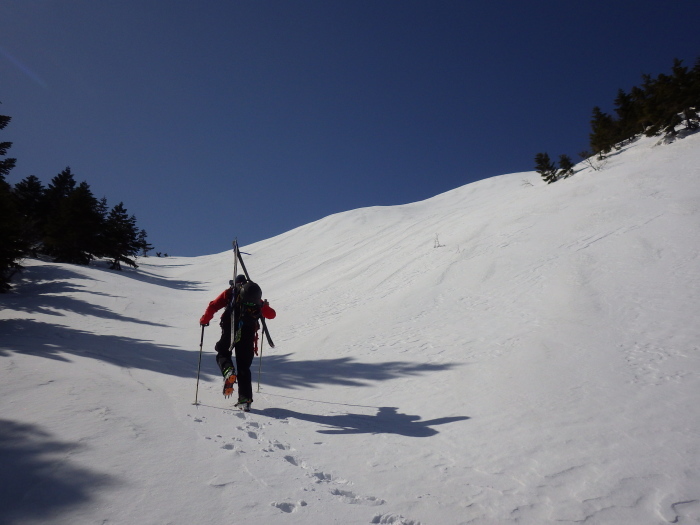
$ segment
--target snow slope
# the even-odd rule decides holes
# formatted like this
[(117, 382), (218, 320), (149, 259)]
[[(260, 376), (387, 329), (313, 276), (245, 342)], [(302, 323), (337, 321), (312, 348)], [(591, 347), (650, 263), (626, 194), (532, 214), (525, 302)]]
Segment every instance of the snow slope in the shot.
[(87, 268), (30, 260), (14, 292), (0, 297), (0, 524), (215, 524), (226, 523), (305, 524), (493, 524), (508, 523), (683, 524), (700, 522), (700, 331), (697, 315), (700, 287), (700, 133), (667, 145), (643, 138), (610, 158), (602, 171), (582, 170), (572, 178), (547, 186), (533, 173), (510, 174), (474, 183), (417, 203), (340, 213), (244, 248), (246, 265), (279, 315), (268, 324), (277, 348), (263, 347), (262, 382), (251, 414), (240, 413), (223, 396), (212, 348), (219, 335), (215, 323), (205, 330), (199, 405), (193, 406), (200, 340), (199, 315), (233, 275), (232, 252), (193, 258), (142, 259), (139, 271), (112, 272), (100, 263)]

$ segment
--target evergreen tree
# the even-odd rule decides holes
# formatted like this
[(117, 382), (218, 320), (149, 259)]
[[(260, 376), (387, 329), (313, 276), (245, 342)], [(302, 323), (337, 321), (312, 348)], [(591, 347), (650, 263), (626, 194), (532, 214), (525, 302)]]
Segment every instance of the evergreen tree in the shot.
[(679, 86), (673, 76), (660, 74), (657, 78), (651, 85), (653, 90), (652, 94), (653, 106), (649, 108), (654, 117), (651, 128), (647, 134), (649, 136), (657, 135), (663, 133), (669, 134), (674, 132), (675, 128), (682, 123), (681, 115), (682, 109), (679, 98)]
[(614, 119), (609, 115), (596, 106), (593, 110), (593, 114), (591, 120), (590, 146), (593, 153), (602, 157), (604, 154), (609, 153), (617, 142), (618, 135)]
[(643, 134), (648, 127), (652, 124), (652, 121), (646, 113), (646, 107), (648, 103), (649, 94), (641, 87), (635, 86), (631, 89), (630, 96), (634, 105), (635, 119), (635, 134)]
[(13, 192), (18, 203), (22, 209), (23, 214), (33, 218), (39, 217), (43, 203), (45, 188), (39, 179), (35, 175), (30, 175), (16, 184)]
[(538, 153), (535, 158), (535, 171), (540, 174), (544, 181), (550, 184), (557, 180), (557, 169), (547, 153)]
[(689, 71), (687, 67), (682, 65), (682, 61), (675, 59), (672, 68), (672, 75), (661, 74), (654, 78), (649, 75), (644, 75), (642, 89), (644, 93), (644, 102), (643, 106), (646, 128), (645, 135), (650, 136), (662, 134), (675, 134), (677, 126), (684, 124), (687, 129), (696, 129), (698, 125), (698, 117), (697, 112), (700, 107), (700, 86), (696, 86), (696, 69)]
[[(4, 181), (6, 177), (16, 164), (16, 158), (6, 158), (4, 159), (0, 159), (0, 180)], [(12, 144), (11, 142), (0, 142), (0, 157), (4, 157)], [(12, 117), (3, 115), (0, 115), (0, 130), (4, 129), (10, 122)]]
[[(122, 202), (109, 211), (106, 198), (96, 200), (87, 182), (77, 184), (69, 166), (52, 179), (48, 187), (44, 188), (40, 180), (33, 175), (25, 178), (13, 188), (4, 180), (17, 161), (12, 158), (4, 158), (11, 146), (12, 142), (0, 142), (0, 291), (7, 291), (12, 273), (22, 267), (17, 262), (27, 255), (41, 253), (53, 256), (57, 261), (80, 264), (87, 264), (96, 257), (110, 257), (113, 269), (121, 269), (121, 262), (137, 267), (134, 258), (139, 254), (146, 255), (153, 247), (148, 243), (146, 231), (136, 227), (136, 219), (133, 215), (129, 216)], [(11, 117), (0, 115), (0, 131), (11, 122)]]
[(142, 256), (147, 257), (149, 251), (153, 250), (153, 246), (148, 243), (147, 238), (147, 234), (145, 230), (141, 229), (138, 234), (137, 239), (138, 246)]
[(641, 109), (632, 93), (627, 94), (624, 90), (620, 89), (614, 102), (615, 106), (615, 111), (618, 117), (617, 123), (615, 127), (616, 135), (615, 139), (616, 143), (630, 139), (638, 134), (644, 131), (641, 124)]
[(675, 110), (680, 116), (681, 121), (685, 124), (686, 129), (693, 130), (699, 128), (698, 115), (698, 110), (700, 110), (700, 92), (697, 88), (700, 86), (696, 86), (695, 70), (688, 70), (688, 68), (682, 65), (682, 61), (676, 59), (672, 68), (673, 74), (672, 80), (674, 89), (674, 102), (672, 110)]
[(52, 178), (45, 192), (45, 206), (50, 214), (60, 206), (60, 202), (69, 196), (71, 192), (75, 189), (76, 183), (75, 179), (70, 167), (66, 167), (64, 170)]
[(567, 178), (574, 174), (574, 165), (570, 157), (565, 154), (561, 154), (559, 160), (559, 166), (560, 170), (558, 174), (558, 178)]
[(696, 115), (700, 112), (700, 57), (698, 57), (695, 65), (691, 72), (690, 84), (689, 93), (689, 100), (688, 104), (690, 108), (694, 108)]
[(672, 75), (660, 74), (655, 78), (650, 75), (642, 75), (642, 85), (633, 87), (629, 94), (620, 89), (614, 102), (617, 119), (601, 111), (599, 107), (594, 107), (591, 122), (590, 145), (592, 151), (601, 157), (622, 141), (629, 140), (642, 132), (649, 137), (662, 134), (672, 135), (676, 133), (679, 126), (684, 125), (686, 129), (693, 130), (700, 128), (700, 119), (697, 114), (700, 109), (700, 57), (691, 71), (682, 64), (681, 60), (675, 59), (672, 68)]
[[(26, 255), (27, 245), (21, 234), (21, 226), (20, 215), (10, 187), (5, 179), (17, 161), (13, 158), (0, 159), (0, 292), (6, 292), (10, 287), (9, 283), (13, 273), (22, 268), (18, 261)], [(13, 143), (3, 141), (0, 145), (0, 157), (4, 157)], [(0, 131), (10, 123), (11, 117), (0, 115)]]
[(37, 251), (40, 247), (40, 242), (42, 237), (41, 222), (44, 194), (45, 190), (40, 180), (36, 176), (32, 175), (27, 177), (15, 185), (13, 192), (14, 198), (21, 216), (22, 226), (22, 235), (27, 241), (31, 253), (36, 256)]
[(46, 226), (45, 248), (57, 261), (78, 264), (87, 264), (102, 252), (102, 234), (104, 222), (104, 217), (100, 209), (100, 203), (94, 196), (87, 182), (83, 182), (58, 201), (58, 208)]
[(0, 178), (0, 292), (4, 292), (8, 291), (10, 287), (9, 283), (12, 275), (15, 271), (22, 268), (18, 261), (24, 256), (26, 247), (19, 233), (20, 229), (19, 214), (12, 197), (9, 186), (5, 181), (4, 178)]
[(661, 117), (661, 94), (663, 90), (657, 79), (652, 78), (651, 75), (646, 74), (642, 76), (643, 80), (641, 88), (644, 95), (642, 108), (642, 120), (644, 124), (645, 132), (645, 136), (653, 136), (659, 133)]
[(42, 244), (44, 253), (52, 256), (51, 249), (53, 243), (51, 237), (52, 223), (56, 221), (65, 200), (75, 188), (76, 182), (72, 173), (70, 167), (66, 167), (63, 171), (53, 177), (45, 191), (39, 217), (39, 227), (42, 232)]
[(121, 263), (123, 262), (135, 268), (139, 267), (133, 258), (137, 256), (139, 252), (143, 247), (139, 240), (140, 233), (136, 226), (136, 219), (134, 215), (129, 216), (127, 211), (124, 206), (121, 202), (111, 210), (106, 219), (104, 234), (104, 256), (112, 260), (111, 269), (121, 270)]

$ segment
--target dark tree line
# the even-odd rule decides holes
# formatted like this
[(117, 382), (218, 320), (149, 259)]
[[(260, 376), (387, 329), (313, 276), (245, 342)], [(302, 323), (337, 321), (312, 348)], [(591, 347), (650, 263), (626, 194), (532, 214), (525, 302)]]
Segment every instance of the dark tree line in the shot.
[(661, 74), (654, 78), (649, 75), (643, 75), (643, 85), (633, 87), (628, 94), (620, 88), (614, 102), (615, 117), (605, 113), (598, 107), (594, 107), (591, 122), (590, 147), (593, 154), (604, 155), (610, 152), (624, 142), (642, 134), (650, 137), (658, 135), (676, 135), (680, 126), (688, 130), (696, 130), (700, 125), (698, 114), (700, 107), (700, 57), (694, 67), (689, 69), (683, 65), (681, 60), (675, 59), (671, 75)]
[(570, 157), (564, 154), (560, 155), (558, 166), (552, 161), (547, 153), (538, 153), (535, 158), (536, 170), (548, 184), (550, 184), (562, 178), (566, 178), (570, 176), (574, 173), (574, 164)]
[[(584, 159), (597, 155), (600, 160), (623, 144), (643, 134), (649, 137), (661, 135), (675, 135), (682, 130), (697, 130), (700, 126), (698, 114), (700, 110), (700, 57), (691, 70), (683, 65), (681, 60), (675, 59), (670, 74), (661, 74), (654, 78), (650, 75), (642, 75), (642, 85), (633, 87), (628, 93), (620, 89), (614, 101), (614, 115), (603, 112), (598, 106), (593, 108), (590, 124), (589, 144), (590, 150), (579, 154)], [(549, 183), (554, 182), (560, 178), (562, 172), (556, 170), (552, 171), (552, 164), (546, 153), (538, 153), (535, 159), (537, 172)]]
[[(48, 256), (57, 262), (87, 264), (98, 257), (111, 260), (110, 268), (120, 270), (122, 262), (136, 268), (135, 256), (144, 255), (153, 248), (148, 242), (146, 231), (138, 228), (135, 216), (129, 215), (122, 202), (109, 209), (106, 198), (96, 199), (87, 182), (77, 183), (71, 169), (67, 168), (53, 178), (46, 188), (35, 175), (28, 176), (13, 186), (4, 180), (17, 161), (12, 158), (0, 158), (0, 291), (8, 291), (11, 275), (21, 268), (20, 261), (26, 257)], [(5, 157), (11, 142), (1, 142), (0, 147), (0, 157)], [(0, 130), (5, 128), (12, 118), (7, 116), (0, 116)]]

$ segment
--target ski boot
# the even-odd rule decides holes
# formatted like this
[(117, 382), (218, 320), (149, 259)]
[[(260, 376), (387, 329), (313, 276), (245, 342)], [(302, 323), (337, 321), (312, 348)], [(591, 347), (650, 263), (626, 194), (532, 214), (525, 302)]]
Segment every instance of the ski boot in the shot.
[(251, 404), (253, 400), (248, 398), (243, 397), (239, 397), (238, 401), (235, 406), (237, 406), (237, 407), (245, 412), (250, 412)]
[(229, 398), (233, 393), (233, 385), (235, 384), (237, 377), (233, 368), (229, 367), (224, 372), (224, 379), (223, 394), (225, 398)]

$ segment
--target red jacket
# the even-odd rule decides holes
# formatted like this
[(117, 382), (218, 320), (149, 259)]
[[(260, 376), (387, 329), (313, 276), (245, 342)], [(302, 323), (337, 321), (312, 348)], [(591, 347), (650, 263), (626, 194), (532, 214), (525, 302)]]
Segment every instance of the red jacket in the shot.
[[(227, 306), (231, 300), (232, 288), (228, 288), (212, 301), (209, 304), (200, 320), (200, 325), (208, 325), (217, 311)], [(261, 315), (267, 319), (273, 319), (277, 316), (275, 310), (270, 307), (266, 300), (264, 301), (261, 310)]]

